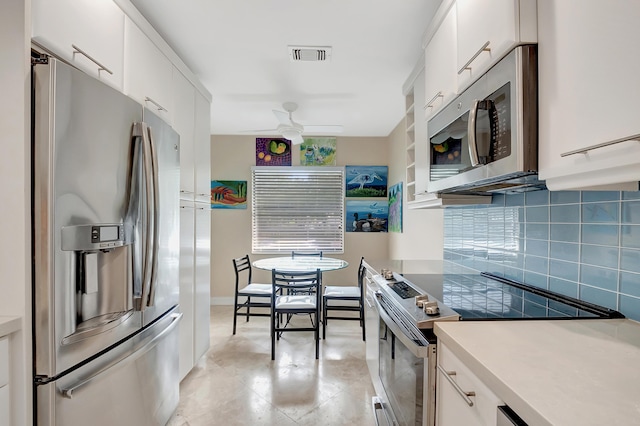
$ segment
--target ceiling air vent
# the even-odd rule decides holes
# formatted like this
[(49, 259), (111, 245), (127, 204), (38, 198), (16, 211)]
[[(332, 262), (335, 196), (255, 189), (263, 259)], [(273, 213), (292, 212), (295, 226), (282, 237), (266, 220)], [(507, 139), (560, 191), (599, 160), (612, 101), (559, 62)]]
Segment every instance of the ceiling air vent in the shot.
[(329, 61), (331, 57), (331, 47), (299, 46), (288, 46), (290, 61), (294, 62), (303, 61), (316, 62), (321, 61), (319, 62)]

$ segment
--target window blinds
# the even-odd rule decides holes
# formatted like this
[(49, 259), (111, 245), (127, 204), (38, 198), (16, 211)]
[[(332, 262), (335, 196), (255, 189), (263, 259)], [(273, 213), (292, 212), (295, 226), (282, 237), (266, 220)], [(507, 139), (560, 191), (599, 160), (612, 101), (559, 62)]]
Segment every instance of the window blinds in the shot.
[(344, 168), (326, 167), (252, 167), (252, 253), (289, 253), (293, 250), (300, 251), (321, 251), (325, 253), (343, 253), (344, 245)]

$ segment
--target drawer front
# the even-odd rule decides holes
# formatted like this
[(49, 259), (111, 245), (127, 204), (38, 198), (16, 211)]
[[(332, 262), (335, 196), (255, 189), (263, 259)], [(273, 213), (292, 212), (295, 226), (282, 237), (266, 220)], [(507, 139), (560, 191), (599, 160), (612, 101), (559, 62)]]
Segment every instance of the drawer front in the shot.
[[(497, 407), (503, 404), (502, 400), (497, 396), (474, 374), (444, 345), (440, 343), (438, 356), (437, 399), (438, 406), (437, 413), (439, 426), (458, 424), (495, 425), (497, 420)], [(460, 392), (474, 393), (466, 398)], [(452, 382), (456, 383), (457, 388)]]

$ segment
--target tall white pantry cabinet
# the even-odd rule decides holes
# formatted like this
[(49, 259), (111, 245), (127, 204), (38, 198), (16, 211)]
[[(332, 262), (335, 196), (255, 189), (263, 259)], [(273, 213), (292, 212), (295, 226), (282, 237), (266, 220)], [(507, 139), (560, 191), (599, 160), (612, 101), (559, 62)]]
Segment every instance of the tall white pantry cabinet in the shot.
[[(32, 40), (37, 48), (68, 62), (152, 109), (173, 127), (180, 135), (181, 202), (180, 221), (180, 311), (184, 314), (180, 326), (180, 379), (184, 378), (209, 347), (210, 279), (210, 95), (195, 76), (129, 0), (96, 0), (79, 2), (70, 0), (32, 0)], [(98, 20), (86, 20), (85, 16), (100, 16)]]

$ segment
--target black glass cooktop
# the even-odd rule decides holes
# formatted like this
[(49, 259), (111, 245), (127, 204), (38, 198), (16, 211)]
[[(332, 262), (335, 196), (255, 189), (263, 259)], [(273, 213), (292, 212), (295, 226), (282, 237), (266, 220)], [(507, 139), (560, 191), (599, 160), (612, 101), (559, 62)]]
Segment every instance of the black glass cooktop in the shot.
[(442, 286), (442, 302), (458, 313), (462, 320), (503, 319), (533, 319), (590, 318), (621, 318), (625, 316), (616, 311), (535, 287), (509, 280), (486, 273), (479, 275), (444, 275)]

